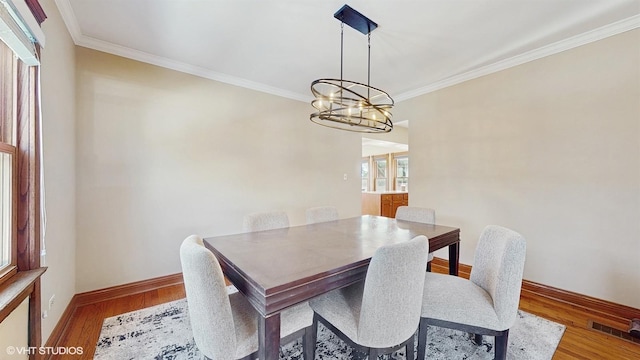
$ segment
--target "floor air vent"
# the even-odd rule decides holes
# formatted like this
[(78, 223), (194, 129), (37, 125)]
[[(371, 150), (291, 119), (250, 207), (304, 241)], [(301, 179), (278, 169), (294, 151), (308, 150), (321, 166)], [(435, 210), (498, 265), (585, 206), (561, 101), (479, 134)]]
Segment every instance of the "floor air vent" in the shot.
[(608, 334), (640, 345), (640, 338), (633, 337), (627, 332), (616, 329), (593, 321), (589, 319), (589, 325), (591, 329)]

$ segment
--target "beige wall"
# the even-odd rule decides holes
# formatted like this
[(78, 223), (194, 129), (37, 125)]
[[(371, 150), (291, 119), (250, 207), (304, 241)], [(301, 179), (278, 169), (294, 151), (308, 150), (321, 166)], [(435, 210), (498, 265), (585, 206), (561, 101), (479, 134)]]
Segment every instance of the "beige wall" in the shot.
[(15, 360), (26, 360), (29, 358), (28, 330), (29, 300), (28, 296), (21, 304), (8, 315), (0, 324), (0, 359)]
[[(53, 0), (40, 1), (48, 17), (43, 24), (43, 30), (46, 36), (46, 47), (42, 51), (41, 80), (43, 122), (42, 126), (43, 142), (44, 205), (46, 209), (46, 232), (44, 231), (47, 255), (41, 258), (42, 265), (49, 268), (42, 278), (42, 310), (48, 312), (48, 317), (42, 320), (42, 334), (45, 341), (49, 336), (72, 297), (76, 293), (75, 282), (76, 271), (75, 196), (76, 192), (75, 171), (75, 47)], [(49, 309), (48, 305), (50, 297), (55, 294), (56, 298), (53, 308)]]
[[(372, 133), (363, 134), (362, 137), (367, 138), (378, 140), (387, 141), (402, 144), (408, 144), (409, 140), (409, 135), (408, 128), (398, 126), (394, 126), (393, 130), (391, 132), (387, 133), (378, 134)], [(394, 116), (394, 119), (398, 118)]]
[(178, 251), (181, 240), (193, 233), (208, 236), (241, 232), (242, 216), (251, 211), (286, 210), (293, 225), (304, 223), (304, 210), (308, 207), (331, 204), (337, 206), (342, 217), (359, 215), (360, 206), (360, 135), (321, 127), (310, 122), (311, 105), (216, 82), (83, 48), (77, 48), (77, 235), (77, 287), (80, 292), (181, 272)]
[[(394, 126), (393, 130), (388, 133), (377, 134), (369, 133), (361, 135), (363, 139), (362, 154), (363, 157), (382, 154), (406, 151), (409, 140), (408, 129), (405, 127)], [(378, 140), (378, 143), (373, 144), (364, 140)], [(387, 143), (380, 143), (379, 141), (386, 142)]]
[(525, 279), (640, 308), (640, 146), (640, 30), (634, 30), (516, 67), (402, 102), (394, 113), (410, 120), (411, 177), (410, 204), (436, 208), (439, 223), (462, 227), (461, 261), (470, 265), (479, 234), (486, 224), (500, 224), (521, 232), (528, 239), (528, 248)]

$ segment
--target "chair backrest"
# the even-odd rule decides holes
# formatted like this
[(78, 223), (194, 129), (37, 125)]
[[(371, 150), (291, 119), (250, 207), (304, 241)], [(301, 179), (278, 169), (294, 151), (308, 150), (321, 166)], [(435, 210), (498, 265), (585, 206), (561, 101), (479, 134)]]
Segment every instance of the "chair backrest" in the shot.
[(519, 234), (509, 229), (494, 225), (488, 225), (481, 233), (475, 254), (474, 261), (470, 276), (471, 281), (485, 290), (491, 295), (498, 318), (503, 328), (508, 330), (515, 321), (519, 303), (526, 252), (526, 240)]
[(233, 316), (222, 270), (215, 256), (204, 246), (201, 238), (194, 234), (184, 240), (180, 248), (180, 257), (182, 268), (190, 321), (195, 342), (201, 353), (211, 359), (224, 359), (236, 353), (236, 340)]
[(282, 211), (275, 211), (271, 212), (264, 212), (249, 214), (244, 217), (243, 224), (243, 232), (254, 232), (289, 227), (289, 221), (287, 213)]
[(366, 276), (358, 327), (357, 342), (365, 346), (381, 348), (394, 346), (408, 339), (415, 332), (418, 327), (421, 312), (425, 273), (429, 244), (426, 236), (420, 235), (411, 240), (378, 248), (371, 259)]
[(315, 223), (333, 221), (339, 219), (337, 208), (333, 206), (323, 206), (317, 207), (310, 208), (306, 210), (306, 218), (307, 224), (311, 224)]
[(398, 220), (410, 221), (423, 223), (430, 224), (435, 224), (435, 209), (417, 207), (409, 206), (401, 206), (397, 208), (395, 218)]

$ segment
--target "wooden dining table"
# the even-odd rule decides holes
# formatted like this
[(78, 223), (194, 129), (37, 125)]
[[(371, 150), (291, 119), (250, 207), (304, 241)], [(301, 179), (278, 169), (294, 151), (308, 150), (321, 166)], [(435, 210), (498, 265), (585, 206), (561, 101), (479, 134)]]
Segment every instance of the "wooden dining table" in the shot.
[(420, 235), (428, 236), (430, 252), (446, 247), (449, 251), (449, 271), (451, 275), (458, 275), (460, 229), (453, 227), (397, 220), (385, 217), (365, 215), (341, 220), (263, 231), (220, 236), (205, 238), (205, 244), (216, 256), (226, 277), (239, 291), (245, 295), (260, 315), (258, 323), (260, 360), (275, 360), (279, 359), (280, 333), (280, 312), (284, 309), (330, 291), (364, 280), (371, 257), (380, 246), (406, 241)]

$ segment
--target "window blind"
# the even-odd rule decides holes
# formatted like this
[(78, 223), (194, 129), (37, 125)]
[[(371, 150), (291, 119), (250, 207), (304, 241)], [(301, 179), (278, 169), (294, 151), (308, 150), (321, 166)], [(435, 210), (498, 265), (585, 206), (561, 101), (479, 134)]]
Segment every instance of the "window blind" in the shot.
[(35, 39), (14, 8), (9, 0), (0, 0), (0, 39), (26, 64), (32, 66), (39, 65), (39, 61), (36, 50)]

